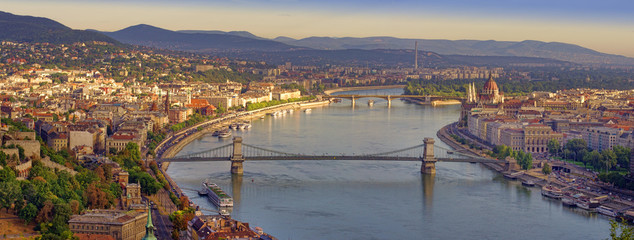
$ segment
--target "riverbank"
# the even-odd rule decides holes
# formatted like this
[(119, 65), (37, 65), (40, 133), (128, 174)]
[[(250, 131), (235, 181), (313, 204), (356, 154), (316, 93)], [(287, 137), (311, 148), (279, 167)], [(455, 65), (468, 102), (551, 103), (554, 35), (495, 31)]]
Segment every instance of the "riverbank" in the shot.
[[(261, 117), (273, 112), (290, 109), (297, 109), (299, 110), (313, 107), (324, 106), (330, 104), (330, 101), (320, 101), (316, 102), (306, 102), (288, 103), (250, 111), (232, 114), (226, 116), (218, 119), (210, 120), (192, 127), (187, 131), (177, 136), (185, 135), (181, 138), (175, 139), (176, 143), (174, 143), (165, 149), (160, 151), (160, 148), (167, 144), (167, 140), (162, 142), (157, 148), (155, 152), (162, 152), (158, 157), (163, 158), (170, 158), (175, 156), (182, 148), (196, 139), (206, 134), (213, 133), (214, 131), (224, 129), (234, 122), (245, 121), (250, 121)], [(202, 127), (202, 130), (198, 131), (198, 127)]]
[(458, 100), (437, 100), (429, 102), (424, 101), (424, 100), (413, 98), (403, 98), (403, 100), (408, 102), (417, 104), (422, 105), (440, 106), (449, 105), (459, 105), (463, 103)]
[(327, 95), (331, 95), (333, 93), (346, 91), (350, 91), (369, 90), (386, 89), (403, 88), (407, 85), (386, 85), (384, 86), (370, 86), (350, 87), (344, 87), (332, 89), (323, 92)]
[[(505, 171), (503, 165), (492, 163), (482, 163), (487, 167), (501, 174), (504, 174), (505, 178), (510, 177), (509, 179), (514, 180), (516, 179), (522, 182), (532, 182), (540, 188), (547, 185), (552, 185), (557, 187), (571, 195), (580, 193), (591, 198), (596, 198), (605, 196), (604, 200), (601, 204), (617, 211), (622, 214), (627, 210), (634, 208), (634, 202), (621, 198), (614, 191), (602, 192), (592, 189), (586, 186), (592, 186), (597, 184), (589, 181), (584, 186), (580, 183), (572, 183), (561, 181), (556, 178), (548, 179), (548, 176), (544, 175), (539, 168), (529, 170), (511, 171)], [(468, 137), (457, 130), (457, 123), (452, 123), (440, 129), (437, 133), (437, 137), (446, 144), (454, 148), (458, 152), (464, 152), (489, 157), (481, 151), (472, 149), (467, 146), (461, 144), (451, 137), (451, 133), (463, 137)], [(587, 180), (579, 180), (584, 182)]]

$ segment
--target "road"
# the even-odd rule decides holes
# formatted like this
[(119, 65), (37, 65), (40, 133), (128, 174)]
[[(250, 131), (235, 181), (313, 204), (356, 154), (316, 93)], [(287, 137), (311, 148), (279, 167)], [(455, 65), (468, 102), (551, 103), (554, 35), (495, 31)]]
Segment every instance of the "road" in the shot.
[(160, 215), (159, 211), (153, 208), (152, 213), (153, 223), (156, 229), (155, 234), (156, 238), (160, 240), (167, 240), (172, 239), (171, 237), (172, 223), (170, 222), (169, 217), (164, 215)]

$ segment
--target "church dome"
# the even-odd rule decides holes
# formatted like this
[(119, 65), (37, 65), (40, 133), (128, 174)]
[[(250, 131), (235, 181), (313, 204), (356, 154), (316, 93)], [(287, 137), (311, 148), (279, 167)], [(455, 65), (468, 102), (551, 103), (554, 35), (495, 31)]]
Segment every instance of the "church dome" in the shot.
[(488, 81), (485, 84), (483, 90), (486, 92), (490, 92), (499, 90), (497, 85), (490, 73)]

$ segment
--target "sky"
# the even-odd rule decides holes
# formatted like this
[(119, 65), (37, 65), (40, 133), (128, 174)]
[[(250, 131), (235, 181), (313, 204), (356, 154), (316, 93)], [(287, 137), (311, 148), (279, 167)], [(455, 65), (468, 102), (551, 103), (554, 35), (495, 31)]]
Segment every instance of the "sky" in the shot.
[(106, 1), (89, 0), (0, 0), (0, 10), (20, 15), (28, 15), (50, 18), (74, 29), (95, 29), (105, 31), (114, 31), (138, 24), (147, 24), (171, 30), (201, 30), (248, 31), (261, 37), (272, 38), (283, 36), (299, 39), (312, 36), (329, 37), (355, 37), (388, 36), (404, 38), (460, 40), (464, 39), (508, 41), (535, 40), (549, 42), (561, 42), (575, 44), (602, 52), (634, 57), (634, 1), (628, 0), (443, 0), (255, 0), (113, 0)]

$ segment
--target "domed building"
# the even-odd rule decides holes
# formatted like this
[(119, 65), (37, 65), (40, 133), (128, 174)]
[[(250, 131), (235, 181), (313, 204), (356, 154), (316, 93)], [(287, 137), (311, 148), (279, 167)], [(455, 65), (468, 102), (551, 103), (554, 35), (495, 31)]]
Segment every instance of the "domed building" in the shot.
[(497, 83), (494, 81), (491, 74), (489, 74), (489, 78), (478, 97), (479, 101), (483, 104), (494, 104), (503, 103), (504, 101), (504, 97), (503, 93), (500, 93)]

